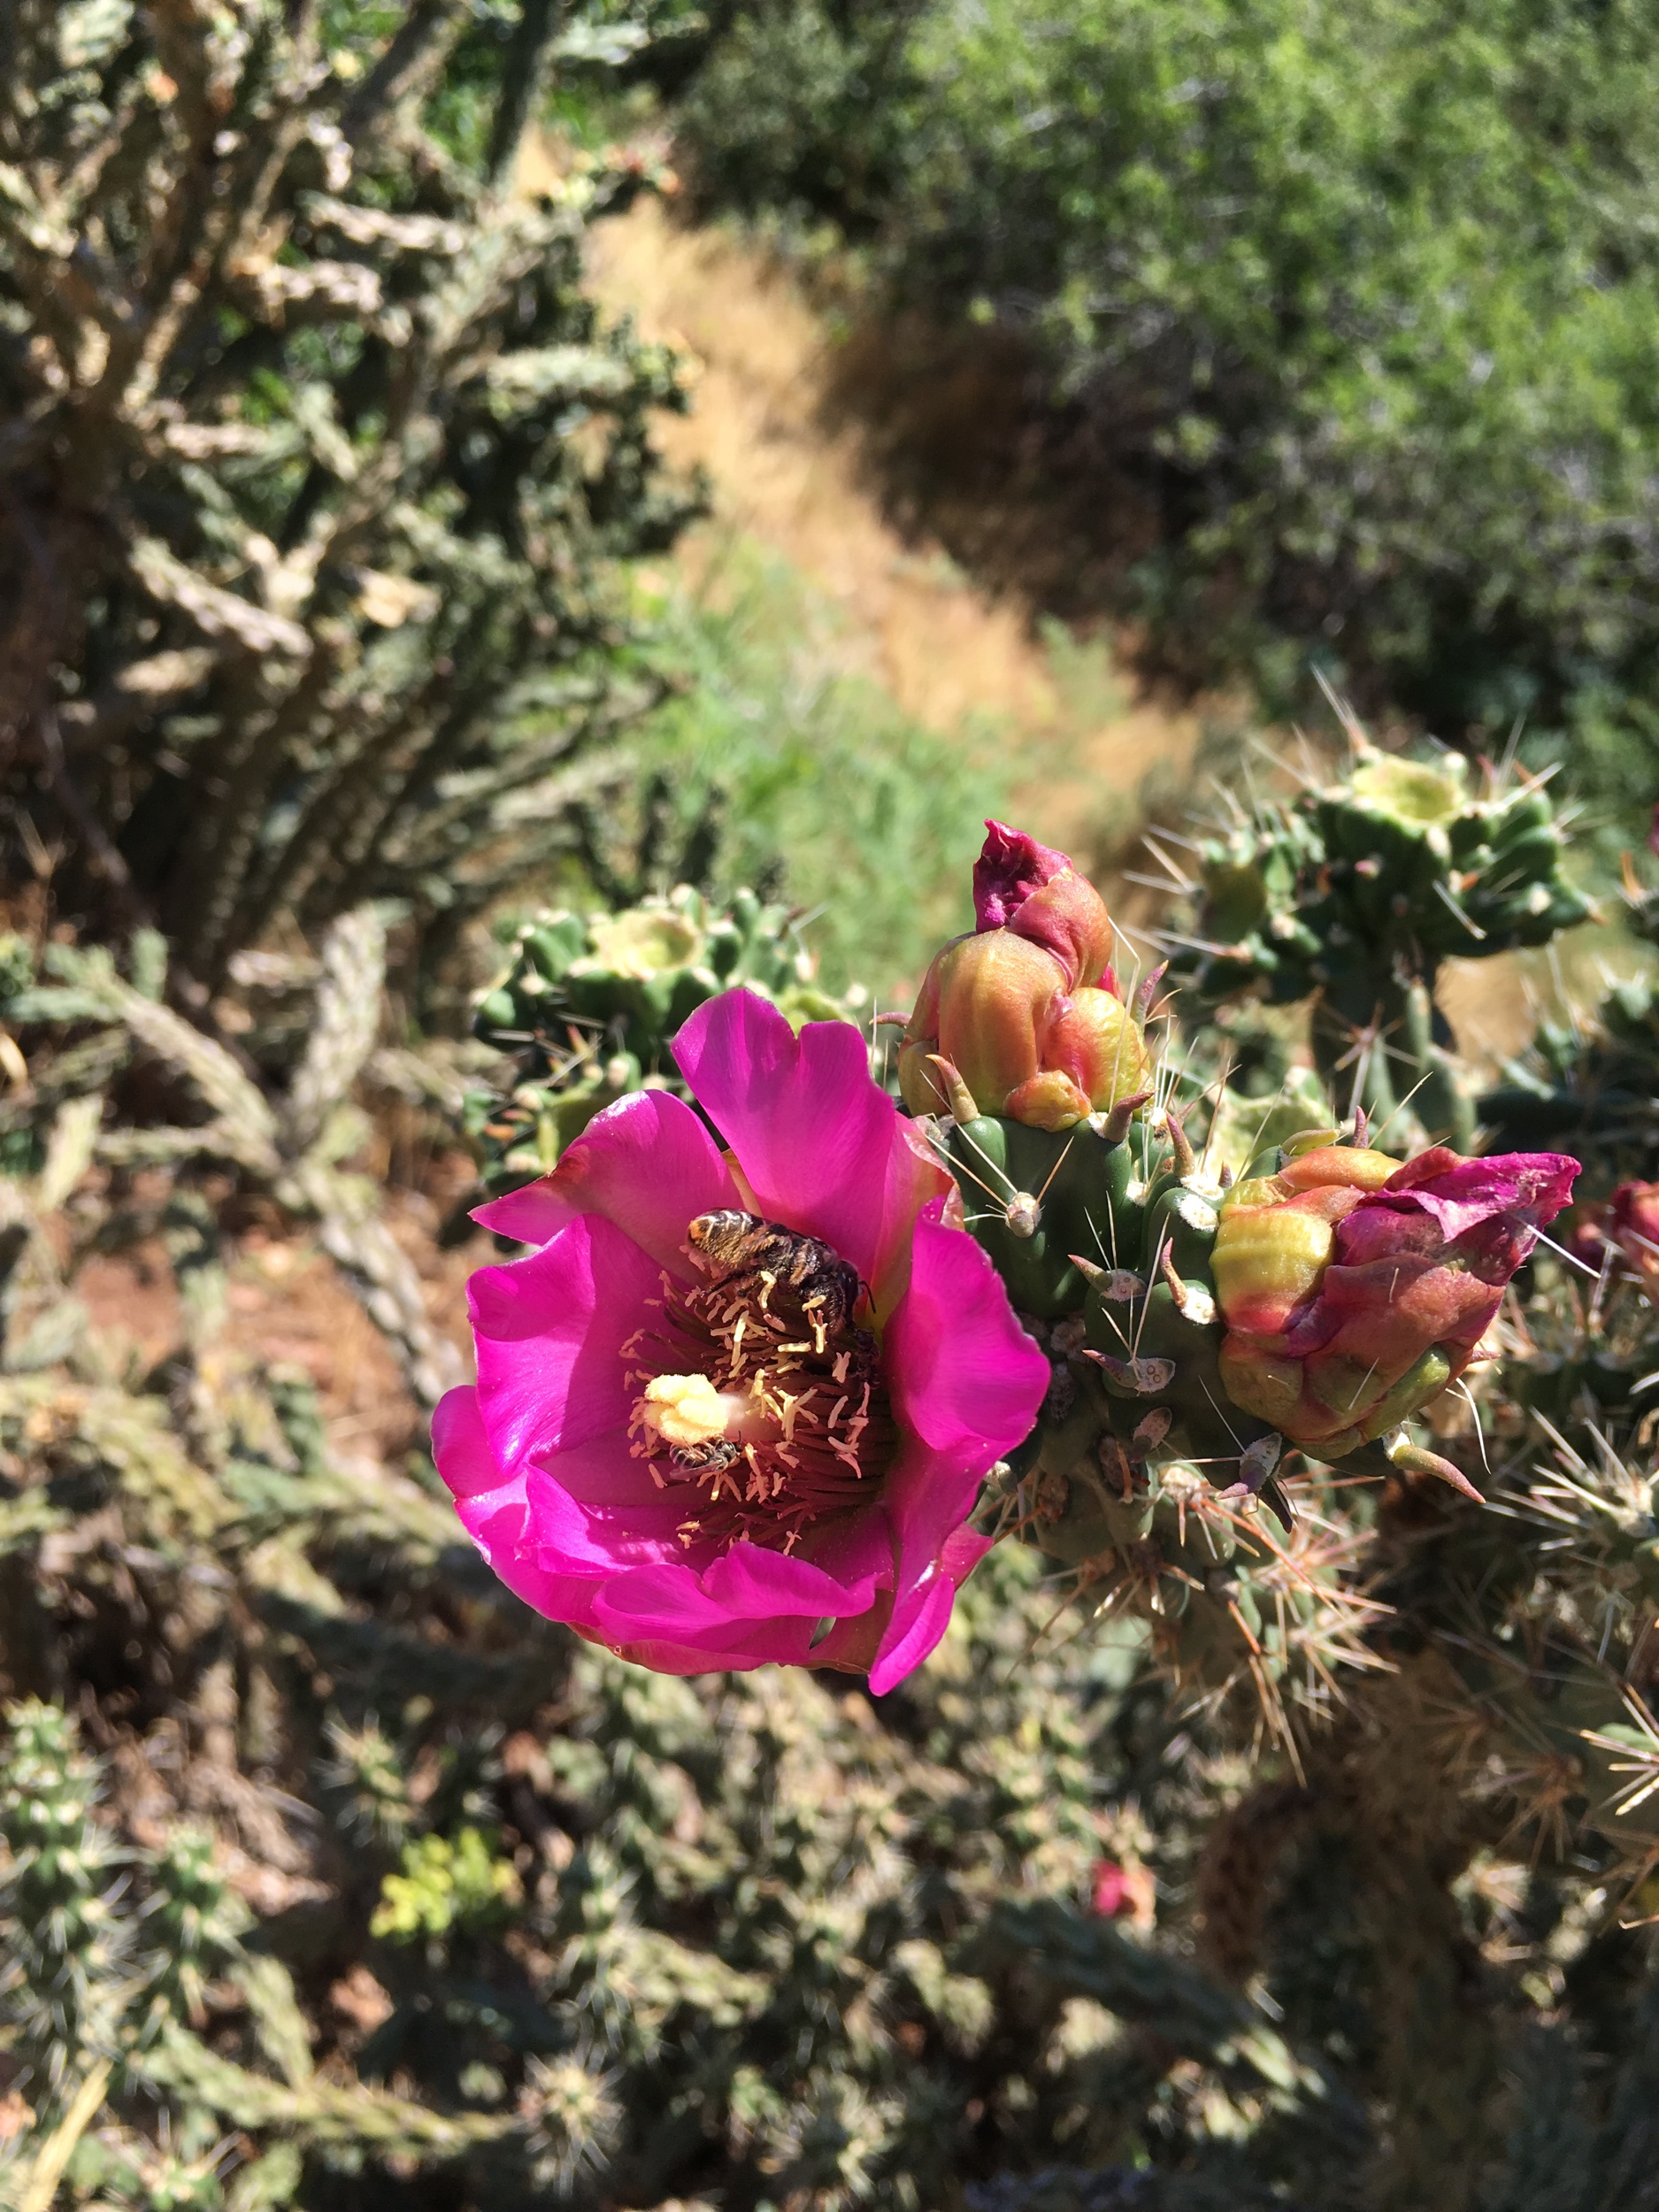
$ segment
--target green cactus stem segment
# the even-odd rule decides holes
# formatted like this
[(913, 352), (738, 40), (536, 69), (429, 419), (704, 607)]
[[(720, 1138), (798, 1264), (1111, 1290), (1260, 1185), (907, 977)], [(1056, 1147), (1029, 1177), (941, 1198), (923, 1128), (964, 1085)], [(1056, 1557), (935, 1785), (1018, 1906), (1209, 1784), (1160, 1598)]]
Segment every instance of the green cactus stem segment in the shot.
[(810, 1282), (795, 1284), (766, 1270), (687, 1285), (664, 1273), (657, 1314), (622, 1347), (630, 1385), (636, 1394), (630, 1422), (631, 1452), (645, 1463), (657, 1488), (687, 1504), (678, 1533), (682, 1545), (749, 1541), (792, 1554), (816, 1525), (872, 1501), (879, 1493), (898, 1440), (873, 1334), (813, 1297)]
[(1166, 1263), (1183, 1277), (1198, 1277), (1207, 1272), (1217, 1238), (1220, 1217), (1217, 1206), (1202, 1193), (1179, 1186), (1164, 1194), (1158, 1206), (1149, 1211), (1149, 1242), (1161, 1267)]
[(1043, 1131), (996, 1116), (940, 1125), (939, 1148), (962, 1187), (966, 1221), (1002, 1274), (1016, 1310), (1047, 1321), (1079, 1310), (1088, 1286), (1072, 1255), (1094, 1256), (1094, 1264), (1111, 1266), (1114, 1236), (1122, 1233), (1119, 1212), (1133, 1178), (1134, 1148), (1128, 1141), (1113, 1144), (1088, 1120), (1064, 1133)]
[(1354, 752), (1347, 770), (1287, 805), (1270, 802), (1201, 843), (1187, 922), (1171, 940), (1185, 977), (1211, 1001), (1254, 989), (1278, 1004), (1313, 999), (1312, 1043), (1317, 1072), (1345, 1106), (1361, 1105), (1404, 1153), (1440, 1140), (1468, 1154), (1476, 1147), (1476, 1100), (1433, 997), (1439, 963), (1542, 944), (1589, 915), (1588, 904), (1562, 872), (1563, 842), (1545, 787), (1492, 770), (1478, 790), (1461, 760), (1385, 757), (1343, 716)]
[(522, 927), (511, 941), (510, 967), (478, 1003), (472, 1028), (480, 1040), (513, 1056), (511, 1083), (469, 1094), (465, 1125), (480, 1147), (484, 1179), (492, 1196), (549, 1171), (599, 1111), (641, 1087), (680, 1087), (669, 1041), (700, 1004), (739, 984), (777, 1004), (793, 1022), (847, 1018), (847, 1007), (814, 987), (812, 964), (785, 908), (764, 905), (752, 891), (740, 890), (722, 913), (690, 887), (613, 913), (544, 915)]
[[(1166, 1118), (1111, 1116), (1057, 1135), (993, 1117), (936, 1126), (936, 1141), (960, 1180), (968, 1222), (998, 1267), (1012, 1300), (1057, 1360), (1056, 1385), (1027, 1455), (1048, 1473), (1047, 1498), (1073, 1497), (1087, 1517), (1092, 1485), (1103, 1481), (1115, 1495), (1131, 1495), (1152, 1456), (1178, 1452), (1209, 1471), (1218, 1488), (1263, 1489), (1280, 1449), (1275, 1425), (1229, 1397), (1219, 1360), (1225, 1331), (1217, 1307), (1212, 1258), (1229, 1198)], [(1288, 1523), (1289, 1507), (1276, 1484), (1269, 1501)], [(1019, 1219), (1021, 1202), (1037, 1197), (1037, 1222)]]

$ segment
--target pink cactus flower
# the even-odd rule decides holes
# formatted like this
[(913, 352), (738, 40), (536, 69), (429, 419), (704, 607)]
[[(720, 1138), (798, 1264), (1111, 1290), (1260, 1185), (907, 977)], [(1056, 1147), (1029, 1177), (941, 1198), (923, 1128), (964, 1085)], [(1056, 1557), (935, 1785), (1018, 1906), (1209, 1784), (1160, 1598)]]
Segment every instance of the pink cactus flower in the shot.
[(1156, 1886), (1149, 1870), (1139, 1863), (1102, 1857), (1094, 1862), (1090, 1870), (1088, 1909), (1097, 1918), (1127, 1918), (1139, 1927), (1150, 1928), (1156, 1920)]
[(869, 1075), (862, 1035), (843, 1023), (809, 1024), (797, 1038), (773, 1007), (736, 989), (699, 1009), (674, 1045), (680, 1069), (730, 1150), (723, 1152), (692, 1108), (664, 1091), (638, 1092), (597, 1117), (550, 1175), (479, 1210), (483, 1225), (537, 1248), (527, 1257), (480, 1271), (470, 1284), (479, 1382), (446, 1395), (434, 1419), (434, 1453), (467, 1529), (501, 1578), (531, 1606), (629, 1659), (674, 1674), (788, 1662), (865, 1671), (881, 1694), (924, 1660), (946, 1629), (956, 1589), (988, 1546), (966, 1525), (983, 1477), (1031, 1429), (1050, 1376), (982, 1251), (964, 1228), (952, 1181)]

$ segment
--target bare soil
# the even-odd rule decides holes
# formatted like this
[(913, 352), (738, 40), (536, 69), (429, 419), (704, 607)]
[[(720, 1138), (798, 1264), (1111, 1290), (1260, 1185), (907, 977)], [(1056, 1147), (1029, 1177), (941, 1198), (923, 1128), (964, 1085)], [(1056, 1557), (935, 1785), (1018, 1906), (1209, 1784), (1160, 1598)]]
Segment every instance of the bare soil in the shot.
[[(909, 716), (948, 734), (971, 718), (996, 726), (1024, 773), (1010, 802), (1021, 824), (1046, 841), (1089, 851), (1107, 847), (1148, 771), (1191, 761), (1204, 713), (1141, 686), (1129, 672), (1130, 640), (1099, 621), (1073, 629), (1090, 650), (1056, 652), (1039, 627), (1056, 577), (1034, 554), (1044, 520), (1010, 502), (969, 544), (964, 518), (979, 498), (988, 446), (1000, 448), (1014, 411), (1008, 380), (993, 360), (921, 375), (929, 403), (921, 406), (911, 344), (903, 361), (881, 352), (872, 332), (841, 333), (779, 258), (724, 230), (680, 225), (659, 200), (647, 199), (591, 233), (590, 267), (598, 296), (613, 312), (631, 314), (647, 337), (672, 343), (688, 363), (694, 391), (690, 415), (660, 419), (657, 441), (676, 467), (705, 469), (712, 485), (713, 518), (684, 539), (674, 557), (689, 579), (705, 573), (735, 529), (785, 557), (837, 606), (845, 665), (878, 680)], [(922, 501), (896, 493), (895, 449), (925, 456), (935, 495), (960, 456), (962, 495)], [(1027, 588), (991, 557), (995, 543), (1019, 549)]]
[[(305, 1230), (271, 1210), (270, 1222), (253, 1221), (229, 1242), (226, 1323), (211, 1355), (232, 1364), (288, 1364), (303, 1370), (313, 1383), (332, 1450), (345, 1463), (360, 1457), (393, 1464), (425, 1441), (426, 1422), (384, 1338), (334, 1264)], [(110, 1367), (151, 1370), (184, 1343), (184, 1313), (172, 1263), (158, 1240), (116, 1256), (95, 1256), (80, 1266), (73, 1285)], [(493, 1257), (493, 1241), (481, 1230), (460, 1245), (444, 1248), (436, 1240), (444, 1209), (426, 1191), (393, 1187), (385, 1193), (386, 1219), (422, 1282), (429, 1320), (472, 1361), (465, 1291), (468, 1275)]]

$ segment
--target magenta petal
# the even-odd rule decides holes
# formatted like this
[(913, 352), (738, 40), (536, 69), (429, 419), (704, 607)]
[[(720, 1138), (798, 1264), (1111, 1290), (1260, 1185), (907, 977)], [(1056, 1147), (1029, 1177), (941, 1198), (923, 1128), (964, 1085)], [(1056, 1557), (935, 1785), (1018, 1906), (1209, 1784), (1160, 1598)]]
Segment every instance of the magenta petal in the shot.
[(873, 1571), (845, 1579), (804, 1560), (746, 1543), (737, 1543), (699, 1571), (689, 1566), (670, 1563), (614, 1573), (595, 1590), (585, 1623), (610, 1644), (636, 1655), (662, 1652), (679, 1655), (673, 1671), (779, 1663), (807, 1663), (818, 1620), (866, 1613), (873, 1601), (876, 1578)]
[(527, 1244), (545, 1245), (576, 1217), (597, 1214), (612, 1220), (661, 1266), (688, 1280), (694, 1272), (683, 1249), (687, 1224), (700, 1213), (737, 1206), (741, 1202), (724, 1160), (696, 1114), (672, 1093), (642, 1089), (598, 1114), (549, 1176), (476, 1210), (472, 1217), (492, 1232)]
[(523, 1476), (505, 1477), (496, 1463), (481, 1421), (476, 1392), (469, 1386), (447, 1393), (434, 1414), (434, 1455), (441, 1475), (455, 1494), (460, 1519), (494, 1573), (535, 1610), (578, 1626), (584, 1624), (590, 1595), (599, 1585), (546, 1569), (528, 1539), (531, 1517)]
[(948, 1619), (956, 1584), (941, 1563), (966, 1555), (969, 1548), (984, 1545), (964, 1528), (989, 1467), (1029, 1435), (1051, 1378), (1048, 1363), (1014, 1317), (1002, 1286), (986, 1255), (970, 1237), (925, 1217), (917, 1224), (910, 1286), (888, 1325), (884, 1345), (896, 1409), (912, 1435), (889, 1475), (886, 1499), (898, 1548), (895, 1604), (872, 1677), (889, 1685), (933, 1647)]
[(811, 1663), (810, 1626), (803, 1621), (776, 1624), (738, 1624), (723, 1637), (694, 1646), (652, 1639), (622, 1641), (607, 1632), (596, 1638), (621, 1658), (659, 1672), (690, 1677), (717, 1671), (743, 1671), (771, 1664), (799, 1665)]
[(633, 1517), (641, 1509), (661, 1508), (673, 1512), (676, 1525), (685, 1518), (684, 1502), (673, 1507), (653, 1478), (648, 1462), (633, 1456), (626, 1431), (621, 1427), (603, 1431), (580, 1443), (536, 1455), (533, 1464), (580, 1505), (594, 1511)]
[(885, 1333), (884, 1353), (895, 1405), (902, 1421), (936, 1451), (976, 1463), (979, 1475), (1030, 1433), (1051, 1378), (1048, 1360), (1017, 1321), (989, 1257), (971, 1236), (937, 1222), (933, 1206), (916, 1225), (910, 1283)]
[(457, 1502), (499, 1487), (504, 1479), (484, 1430), (475, 1386), (470, 1385), (451, 1389), (440, 1400), (433, 1414), (431, 1435), (433, 1455), (439, 1472)]
[(470, 1217), (492, 1233), (527, 1245), (541, 1246), (549, 1242), (582, 1210), (571, 1205), (552, 1187), (554, 1175), (550, 1173), (472, 1210)]
[[(979, 1543), (965, 1527), (995, 1454), (976, 1453), (964, 1466), (962, 1454), (939, 1455), (913, 1437), (909, 1439), (888, 1478), (887, 1505), (895, 1532), (896, 1560), (892, 1612), (879, 1645), (875, 1666), (888, 1684), (899, 1678), (893, 1671), (894, 1655), (910, 1649), (918, 1620), (943, 1602), (943, 1611), (929, 1632), (926, 1649), (932, 1649), (948, 1620), (951, 1600), (933, 1589), (947, 1548), (960, 1537)], [(918, 1662), (912, 1658), (899, 1672)]]
[(1515, 1154), (1464, 1159), (1437, 1147), (1394, 1172), (1379, 1193), (1361, 1202), (1367, 1206), (1407, 1200), (1432, 1216), (1448, 1241), (1499, 1213), (1517, 1212), (1525, 1217), (1528, 1226), (1547, 1225), (1567, 1205), (1581, 1164), (1571, 1156)]
[(862, 1510), (818, 1525), (810, 1532), (801, 1555), (844, 1586), (868, 1580), (874, 1587), (891, 1587), (895, 1571), (895, 1541), (891, 1520), (884, 1504), (879, 1502)]
[(803, 1560), (752, 1544), (738, 1542), (718, 1556), (701, 1573), (677, 1564), (635, 1570), (615, 1578), (607, 1586), (595, 1614), (620, 1636), (657, 1635), (681, 1641), (722, 1632), (739, 1621), (759, 1623), (792, 1617), (815, 1624), (819, 1617), (865, 1611), (873, 1599), (874, 1579), (868, 1575), (849, 1585)]
[(895, 1604), (893, 1616), (869, 1673), (872, 1694), (884, 1695), (926, 1659), (936, 1647), (949, 1624), (957, 1589), (992, 1546), (989, 1540), (962, 1527), (947, 1539), (927, 1582)]
[(733, 989), (707, 1002), (681, 1027), (672, 1047), (680, 1069), (738, 1161), (763, 1215), (824, 1240), (873, 1283), (883, 1248), (880, 1206), (899, 1118), (891, 1102), (871, 1079), (862, 1032), (842, 1022), (808, 1024), (797, 1039), (781, 1013), (750, 992)]
[(982, 933), (1008, 924), (1029, 897), (1049, 882), (1073, 867), (1068, 856), (1003, 824), (987, 819), (985, 826), (987, 833), (972, 872), (972, 889), (977, 931)]
[(683, 1566), (687, 1555), (678, 1532), (685, 1519), (684, 1504), (657, 1494), (619, 1504), (593, 1503), (573, 1494), (561, 1479), (572, 1455), (561, 1455), (551, 1473), (531, 1468), (521, 1479), (528, 1514), (523, 1542), (541, 1566), (554, 1571), (605, 1576), (632, 1567)]
[(954, 1226), (961, 1230), (960, 1192), (913, 1120), (896, 1115), (895, 1140), (889, 1151), (886, 1180), (882, 1194), (876, 1270), (869, 1278), (876, 1325), (882, 1329), (909, 1284), (912, 1259), (914, 1225), (924, 1211), (935, 1221), (954, 1209)]
[(593, 1604), (593, 1621), (606, 1640), (627, 1647), (648, 1641), (707, 1652), (709, 1666), (805, 1663), (818, 1620), (866, 1611), (874, 1598), (873, 1578), (845, 1583), (807, 1563), (751, 1544), (733, 1545), (700, 1574), (687, 1567), (664, 1566), (624, 1572), (607, 1580)]
[(551, 1243), (525, 1259), (480, 1271), (471, 1279), (469, 1294), (477, 1351), (480, 1408), (492, 1448), (503, 1469), (514, 1472), (529, 1456), (544, 1456), (627, 1426), (632, 1402), (621, 1346), (642, 1326), (659, 1317), (646, 1303), (660, 1294), (662, 1268), (620, 1230), (599, 1217), (574, 1220)]
[(526, 1509), (521, 1498), (501, 1497), (488, 1514), (478, 1509), (478, 1502), (472, 1502), (461, 1516), (479, 1550), (502, 1582), (537, 1613), (580, 1630), (594, 1630), (593, 1603), (604, 1586), (602, 1576), (566, 1572), (548, 1565), (523, 1542)]

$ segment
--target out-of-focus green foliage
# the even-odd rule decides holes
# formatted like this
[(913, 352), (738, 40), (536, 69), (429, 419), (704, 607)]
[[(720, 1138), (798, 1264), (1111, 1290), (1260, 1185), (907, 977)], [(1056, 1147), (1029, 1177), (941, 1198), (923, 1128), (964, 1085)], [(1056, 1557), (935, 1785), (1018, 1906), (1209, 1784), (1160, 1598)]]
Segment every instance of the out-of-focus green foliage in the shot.
[(860, 988), (875, 998), (919, 977), (938, 941), (968, 925), (959, 855), (977, 845), (982, 817), (999, 811), (1011, 775), (990, 724), (941, 733), (906, 715), (875, 680), (854, 664), (837, 628), (835, 611), (806, 579), (749, 539), (732, 537), (696, 595), (644, 573), (639, 603), (661, 640), (659, 653), (680, 671), (681, 687), (654, 716), (640, 758), (669, 781), (669, 809), (684, 833), (715, 806), (722, 831), (710, 887), (725, 894), (755, 882), (790, 901), (827, 989)]
[(1128, 482), (1156, 515), (1157, 549), (1139, 570), (1139, 602), (1189, 669), (1252, 664), (1276, 704), (1295, 696), (1309, 656), (1343, 675), (1363, 697), (1422, 712), (1442, 734), (1528, 718), (1537, 757), (1562, 750), (1630, 827), (1650, 797), (1659, 696), (1658, 549), (1647, 519), (1659, 438), (1649, 363), (1659, 331), (1659, 271), (1651, 209), (1659, 167), (1659, 49), (1641, 1), (1504, 0), (1475, 12), (1434, 0), (1247, 0), (989, 1), (972, 8), (737, 0), (680, 113), (709, 196), (748, 211), (803, 210), (866, 242), (900, 303), (1025, 332), (1050, 370), (1052, 396), (1085, 424), (1104, 487)]

